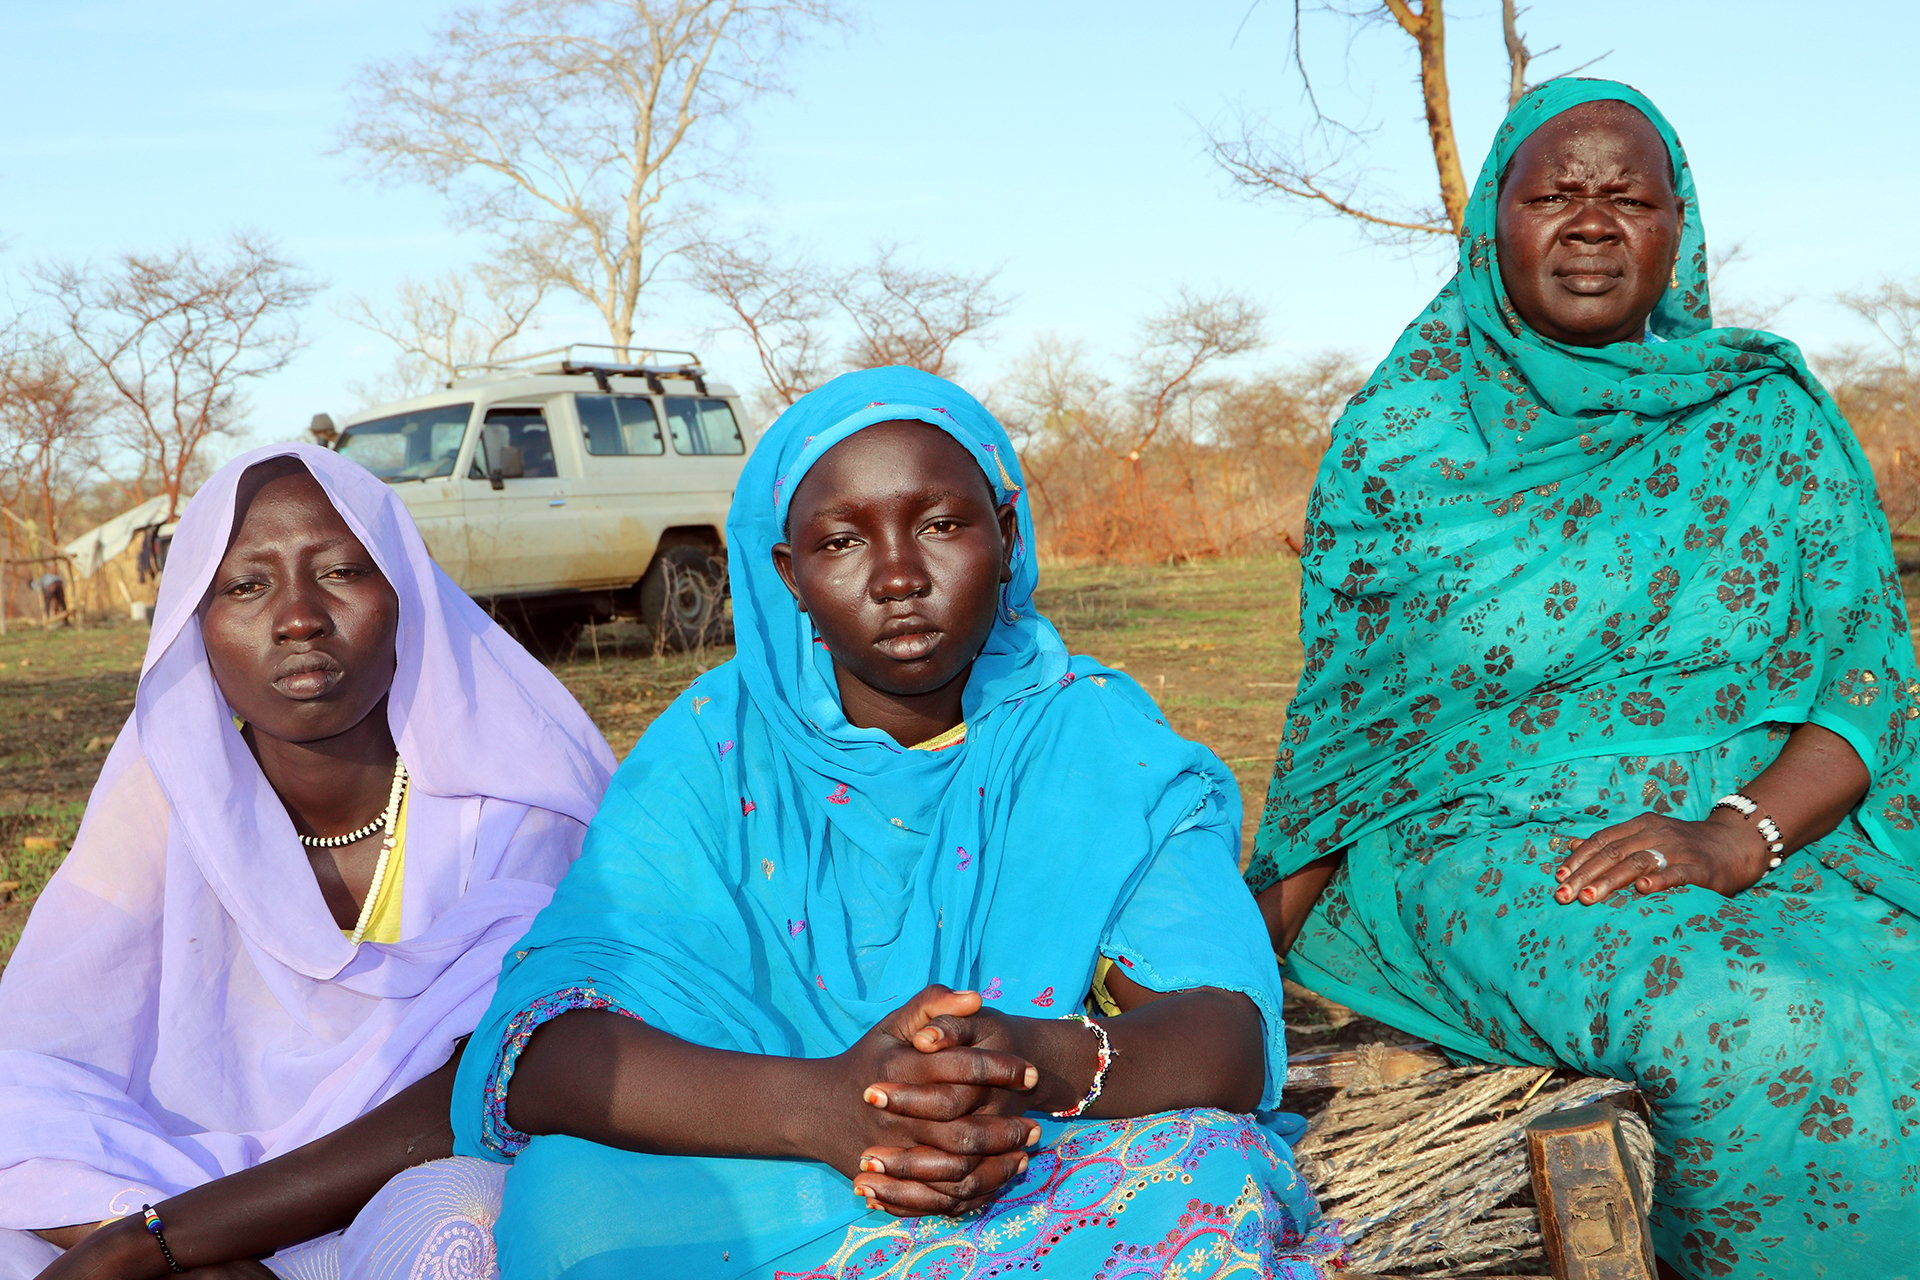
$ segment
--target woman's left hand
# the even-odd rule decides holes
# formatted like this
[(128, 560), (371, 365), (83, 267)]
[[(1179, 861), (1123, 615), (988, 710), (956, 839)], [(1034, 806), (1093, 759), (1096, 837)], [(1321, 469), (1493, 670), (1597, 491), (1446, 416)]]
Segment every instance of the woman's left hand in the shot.
[[(908, 1148), (876, 1146), (862, 1152), (856, 1188), (868, 1197), (869, 1206), (899, 1216), (938, 1214), (957, 1216), (985, 1206), (1029, 1163), (1025, 1151), (983, 1156), (919, 1146)], [(931, 1081), (923, 1084), (875, 1083), (885, 1110), (904, 1117), (945, 1122), (970, 1114), (1021, 1115), (1028, 1102), (1019, 1092), (970, 1085), (964, 1076), (952, 1082)], [(994, 1010), (979, 1008), (969, 1015), (944, 1014), (904, 1029), (914, 1047), (937, 1063), (943, 1053), (962, 1048), (1012, 1049), (1008, 1023)]]
[(1719, 810), (1705, 821), (1688, 821), (1646, 812), (1575, 841), (1569, 854), (1553, 872), (1560, 883), (1553, 897), (1559, 902), (1591, 905), (1630, 885), (1641, 895), (1685, 885), (1699, 885), (1729, 897), (1755, 884), (1768, 869), (1766, 848), (1755, 830)]

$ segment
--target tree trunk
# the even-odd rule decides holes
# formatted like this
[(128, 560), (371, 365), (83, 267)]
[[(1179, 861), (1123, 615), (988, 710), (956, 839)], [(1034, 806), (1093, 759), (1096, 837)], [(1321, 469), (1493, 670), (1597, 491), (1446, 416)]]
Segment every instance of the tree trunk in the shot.
[(1443, 0), (1426, 0), (1418, 14), (1410, 8), (1409, 0), (1383, 0), (1400, 26), (1415, 40), (1419, 52), (1420, 74), (1430, 142), (1436, 165), (1439, 187), (1447, 217), (1457, 237), (1463, 230), (1466, 192), (1452, 120), (1445, 57), (1445, 34)]
[(1464, 228), (1464, 213), (1467, 197), (1451, 115), (1450, 97), (1445, 60), (1445, 39), (1442, 0), (1425, 0), (1420, 28), (1415, 34), (1419, 50), (1421, 80), (1430, 137), (1442, 197), (1448, 219), (1458, 236)]

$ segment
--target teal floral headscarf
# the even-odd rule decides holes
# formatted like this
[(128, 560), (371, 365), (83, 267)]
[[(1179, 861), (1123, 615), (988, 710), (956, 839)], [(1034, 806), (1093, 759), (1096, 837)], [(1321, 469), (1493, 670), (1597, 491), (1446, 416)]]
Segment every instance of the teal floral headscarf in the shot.
[[(1528, 93), (1505, 120), (1468, 204), (1457, 273), (1410, 326), (1337, 423), (1310, 505), (1303, 558), (1302, 625), (1307, 661), (1286, 723), (1249, 879), (1256, 889), (1409, 814), (1433, 810), (1511, 770), (1583, 756), (1705, 748), (1759, 722), (1820, 723), (1848, 740), (1869, 768), (1873, 784), (1856, 817), (1876, 847), (1911, 857), (1920, 845), (1920, 688), (1905, 607), (1871, 473), (1849, 428), (1792, 343), (1763, 331), (1711, 327), (1704, 234), (1689, 165), (1669, 123), (1639, 92), (1613, 81), (1556, 79)], [(1651, 121), (1667, 145), (1685, 223), (1673, 281), (1650, 317), (1651, 340), (1584, 349), (1540, 337), (1519, 318), (1501, 283), (1495, 229), (1500, 182), (1520, 144), (1547, 119), (1596, 99), (1629, 103)], [(1702, 818), (1715, 796), (1696, 797)]]

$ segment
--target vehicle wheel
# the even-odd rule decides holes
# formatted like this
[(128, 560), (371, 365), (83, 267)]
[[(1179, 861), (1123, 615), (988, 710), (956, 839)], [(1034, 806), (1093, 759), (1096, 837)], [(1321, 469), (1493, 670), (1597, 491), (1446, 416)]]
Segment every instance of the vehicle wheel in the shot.
[(732, 634), (725, 607), (728, 593), (725, 561), (699, 546), (677, 545), (660, 549), (639, 585), (641, 620), (650, 627), (660, 648), (675, 651), (730, 642)]
[(585, 625), (586, 616), (577, 610), (569, 609), (530, 611), (509, 605), (496, 615), (503, 627), (541, 663), (550, 664), (570, 657)]

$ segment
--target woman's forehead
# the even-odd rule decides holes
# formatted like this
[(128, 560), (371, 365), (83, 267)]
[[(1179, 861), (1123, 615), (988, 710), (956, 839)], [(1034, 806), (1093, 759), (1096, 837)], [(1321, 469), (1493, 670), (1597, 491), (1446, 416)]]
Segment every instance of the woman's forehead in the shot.
[(809, 518), (841, 502), (853, 490), (887, 488), (932, 492), (960, 486), (966, 492), (977, 490), (991, 504), (995, 498), (993, 483), (971, 451), (943, 427), (917, 419), (893, 419), (866, 426), (828, 448), (798, 482), (789, 510), (789, 519)]
[(1588, 177), (1587, 170), (1598, 168), (1626, 168), (1673, 180), (1673, 159), (1665, 140), (1653, 122), (1633, 105), (1616, 100), (1604, 99), (1577, 104), (1545, 121), (1516, 147), (1503, 180), (1523, 168), (1544, 168), (1549, 175), (1572, 174)]
[(228, 552), (240, 548), (244, 533), (249, 543), (257, 543), (264, 537), (284, 537), (296, 531), (330, 543), (345, 540), (359, 547), (359, 542), (319, 481), (295, 458), (275, 458), (249, 468), (236, 487), (234, 518), (227, 545)]

